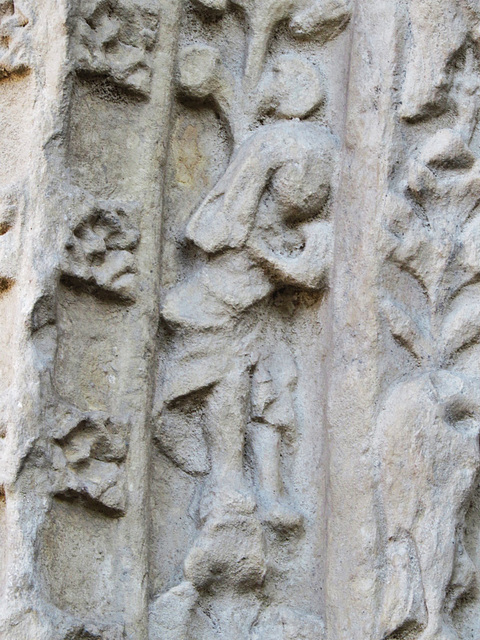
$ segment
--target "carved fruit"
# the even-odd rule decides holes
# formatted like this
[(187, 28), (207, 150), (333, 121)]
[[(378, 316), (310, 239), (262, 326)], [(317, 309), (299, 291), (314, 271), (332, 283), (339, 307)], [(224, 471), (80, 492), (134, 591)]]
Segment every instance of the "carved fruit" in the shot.
[(262, 528), (257, 519), (251, 516), (243, 516), (235, 515), (210, 520), (203, 529), (201, 534), (186, 559), (184, 569), (186, 578), (198, 589), (216, 585), (221, 587), (252, 588), (262, 585), (266, 572), (265, 546)]
[[(377, 430), (377, 452), (380, 470), (379, 481), (382, 498), (388, 547), (409, 548), (404, 555), (404, 562), (398, 561), (397, 554), (389, 554), (397, 558), (396, 567), (390, 566), (390, 572), (396, 575), (394, 582), (405, 586), (402, 593), (389, 596), (388, 589), (384, 595), (384, 619), (386, 624), (396, 621), (397, 630), (411, 620), (422, 622), (421, 607), (416, 607), (411, 597), (413, 584), (418, 583), (422, 586), (428, 617), (427, 629), (445, 629), (445, 633), (431, 637), (448, 637), (449, 621), (443, 618), (451, 592), (450, 586), (463, 531), (465, 515), (474, 487), (480, 465), (478, 440), (480, 411), (477, 392), (472, 382), (445, 371), (423, 373), (414, 379), (399, 383), (387, 397), (379, 416)], [(469, 578), (462, 589), (455, 589), (455, 599), (471, 584)]]
[(217, 82), (219, 73), (220, 57), (219, 51), (213, 47), (205, 45), (192, 45), (182, 49), (179, 55), (178, 68), (178, 84), (181, 90), (189, 97), (199, 99), (204, 99), (213, 93)]

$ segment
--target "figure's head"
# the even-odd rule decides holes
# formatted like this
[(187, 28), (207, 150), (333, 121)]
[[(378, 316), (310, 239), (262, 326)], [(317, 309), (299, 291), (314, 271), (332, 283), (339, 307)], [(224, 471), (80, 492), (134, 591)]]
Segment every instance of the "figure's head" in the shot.
[(177, 80), (178, 86), (181, 92), (188, 97), (202, 100), (212, 95), (215, 91), (219, 82), (220, 70), (220, 54), (216, 48), (207, 45), (197, 44), (184, 47), (180, 52), (178, 60)]
[(281, 118), (292, 119), (297, 118), (302, 119), (308, 117), (325, 102), (325, 95), (322, 81), (319, 73), (313, 64), (298, 56), (291, 54), (282, 54), (276, 61), (271, 68), (265, 75), (259, 86), (260, 102), (260, 111)]

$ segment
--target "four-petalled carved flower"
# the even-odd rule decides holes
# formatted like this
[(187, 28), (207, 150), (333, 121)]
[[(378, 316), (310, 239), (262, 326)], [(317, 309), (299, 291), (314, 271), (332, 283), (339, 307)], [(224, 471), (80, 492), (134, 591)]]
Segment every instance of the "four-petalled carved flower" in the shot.
[(93, 507), (100, 508), (113, 515), (122, 515), (125, 510), (126, 493), (124, 463), (127, 451), (126, 437), (127, 425), (121, 421), (111, 419), (106, 413), (99, 411), (82, 413), (73, 408), (66, 412), (66, 419), (61, 427), (66, 433), (59, 433), (54, 441), (52, 461), (56, 472), (55, 493), (68, 499), (78, 499)]
[(150, 54), (154, 46), (158, 24), (158, 17), (154, 11), (144, 8), (128, 6), (118, 0), (102, 1), (97, 0), (89, 11), (85, 11), (78, 19), (73, 40), (74, 57), (79, 71), (109, 78), (114, 84), (142, 95), (147, 95), (150, 89), (151, 73)]
[(111, 297), (128, 302), (135, 301), (135, 282), (136, 264), (134, 254), (139, 242), (140, 234), (130, 221), (137, 209), (135, 205), (109, 201), (102, 201), (95, 204), (75, 227), (67, 245), (67, 255), (63, 267), (63, 277), (66, 282), (91, 290), (97, 296)]

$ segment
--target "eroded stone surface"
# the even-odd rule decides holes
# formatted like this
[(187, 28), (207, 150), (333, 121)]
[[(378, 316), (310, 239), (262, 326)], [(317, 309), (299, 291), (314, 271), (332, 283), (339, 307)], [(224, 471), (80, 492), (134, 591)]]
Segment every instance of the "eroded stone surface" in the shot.
[(480, 495), (479, 281), (480, 267), (479, 9), (473, 0), (118, 0), (0, 0), (0, 312), (3, 340), (0, 364), (0, 640), (475, 640), (479, 639)]

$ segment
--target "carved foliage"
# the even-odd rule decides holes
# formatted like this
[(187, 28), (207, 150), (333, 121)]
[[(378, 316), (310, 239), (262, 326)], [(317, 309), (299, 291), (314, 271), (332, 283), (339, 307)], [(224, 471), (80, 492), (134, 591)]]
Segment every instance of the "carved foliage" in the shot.
[(110, 201), (99, 201), (94, 204), (88, 205), (84, 215), (74, 227), (66, 248), (66, 258), (62, 266), (63, 277), (66, 282), (84, 288), (101, 297), (108, 297), (129, 303), (135, 301), (135, 280), (136, 266), (134, 254), (139, 242), (139, 233), (129, 220), (139, 210), (136, 205)]
[[(477, 483), (480, 466), (479, 440), (480, 426), (480, 378), (476, 361), (470, 355), (480, 337), (480, 259), (478, 242), (480, 161), (470, 145), (478, 122), (478, 9), (467, 0), (409, 1), (409, 9), (413, 39), (403, 91), (402, 116), (409, 121), (422, 120), (449, 111), (456, 125), (431, 134), (408, 164), (403, 192), (389, 195), (387, 206), (390, 215), (388, 237), (390, 272), (396, 276), (388, 281), (402, 284), (398, 291), (392, 287), (382, 301), (383, 313), (393, 338), (411, 354), (415, 364), (386, 393), (378, 418), (376, 440), (379, 469), (380, 518), (387, 537), (385, 560), (388, 568), (379, 633), (383, 637), (410, 633), (425, 640), (458, 637), (451, 620), (452, 609), (475, 581), (475, 568), (464, 547), (465, 517)], [(398, 300), (402, 285), (409, 294)]]
[(480, 467), (479, 437), (480, 429), (480, 376), (469, 360), (462, 357), (477, 342), (480, 335), (480, 257), (477, 231), (480, 177), (480, 162), (469, 146), (470, 131), (461, 120), (458, 129), (442, 129), (429, 138), (409, 164), (403, 195), (389, 195), (388, 205), (390, 216), (388, 235), (390, 268), (409, 276), (392, 281), (410, 283), (409, 304), (400, 302), (393, 287), (383, 299), (383, 314), (393, 337), (417, 362), (388, 390), (379, 413), (376, 439), (383, 521), (387, 538), (386, 559), (389, 572), (384, 593), (384, 607), (380, 625), (382, 638), (401, 629), (423, 630), (421, 639), (456, 638), (450, 615), (457, 601), (470, 587), (474, 578), (474, 567), (464, 548), (465, 515), (475, 488)]
[[(241, 77), (233, 75), (222, 62), (219, 50), (215, 47), (208, 44), (197, 43), (182, 48), (179, 53), (177, 80), (180, 94), (197, 101), (213, 101), (215, 108), (226, 124), (236, 144), (246, 136), (254, 123), (267, 118), (279, 119), (306, 118), (322, 106), (325, 98), (323, 84), (315, 66), (300, 56), (289, 53), (282, 54), (265, 70), (265, 52), (255, 50), (251, 53), (253, 70), (246, 66)], [(274, 25), (270, 28), (261, 20), (255, 19), (254, 23), (260, 31), (262, 37), (269, 38)]]
[(21, 2), (18, 0), (2, 0), (0, 3), (0, 78), (7, 77), (13, 74), (25, 73), (29, 66), (29, 56), (28, 29), (29, 21), (26, 14), (21, 8)]
[(126, 437), (128, 424), (113, 419), (102, 411), (83, 413), (73, 408), (66, 409), (64, 419), (53, 443), (52, 465), (55, 472), (54, 493), (67, 499), (79, 499), (92, 507), (99, 508), (112, 515), (122, 515), (125, 510), (126, 489), (124, 464), (127, 452)]
[(18, 185), (0, 191), (0, 295), (10, 290), (15, 282), (17, 274), (17, 267), (19, 248), (18, 244), (19, 240), (20, 212), (24, 202), (23, 188)]
[(72, 39), (73, 54), (77, 70), (84, 73), (105, 77), (118, 86), (144, 96), (149, 95), (151, 78), (151, 54), (155, 43), (158, 26), (158, 9), (153, 5), (122, 0), (83, 0), (79, 14), (76, 18)]
[[(266, 0), (259, 2), (252, 0), (234, 0), (233, 4), (241, 8), (246, 15), (250, 31), (245, 76), (248, 82), (256, 83), (261, 75), (269, 43), (275, 29), (280, 23), (286, 21), (292, 35), (299, 38), (305, 38), (318, 36), (321, 40), (325, 41), (338, 35), (346, 25), (350, 17), (351, 0), (337, 0), (326, 2), (319, 0)], [(227, 9), (227, 0), (197, 0), (197, 4), (214, 11), (222, 13)]]
[(452, 129), (440, 130), (424, 147), (419, 157), (410, 164), (407, 192), (413, 202), (392, 200), (392, 212), (396, 218), (391, 224), (392, 238), (390, 260), (409, 272), (424, 290), (430, 313), (417, 315), (414, 308), (407, 308), (387, 297), (384, 308), (392, 333), (422, 365), (438, 368), (448, 366), (459, 351), (477, 338), (479, 313), (475, 310), (478, 304), (475, 293), (469, 285), (474, 285), (480, 273), (477, 205), (480, 182), (479, 163), (459, 134)]

